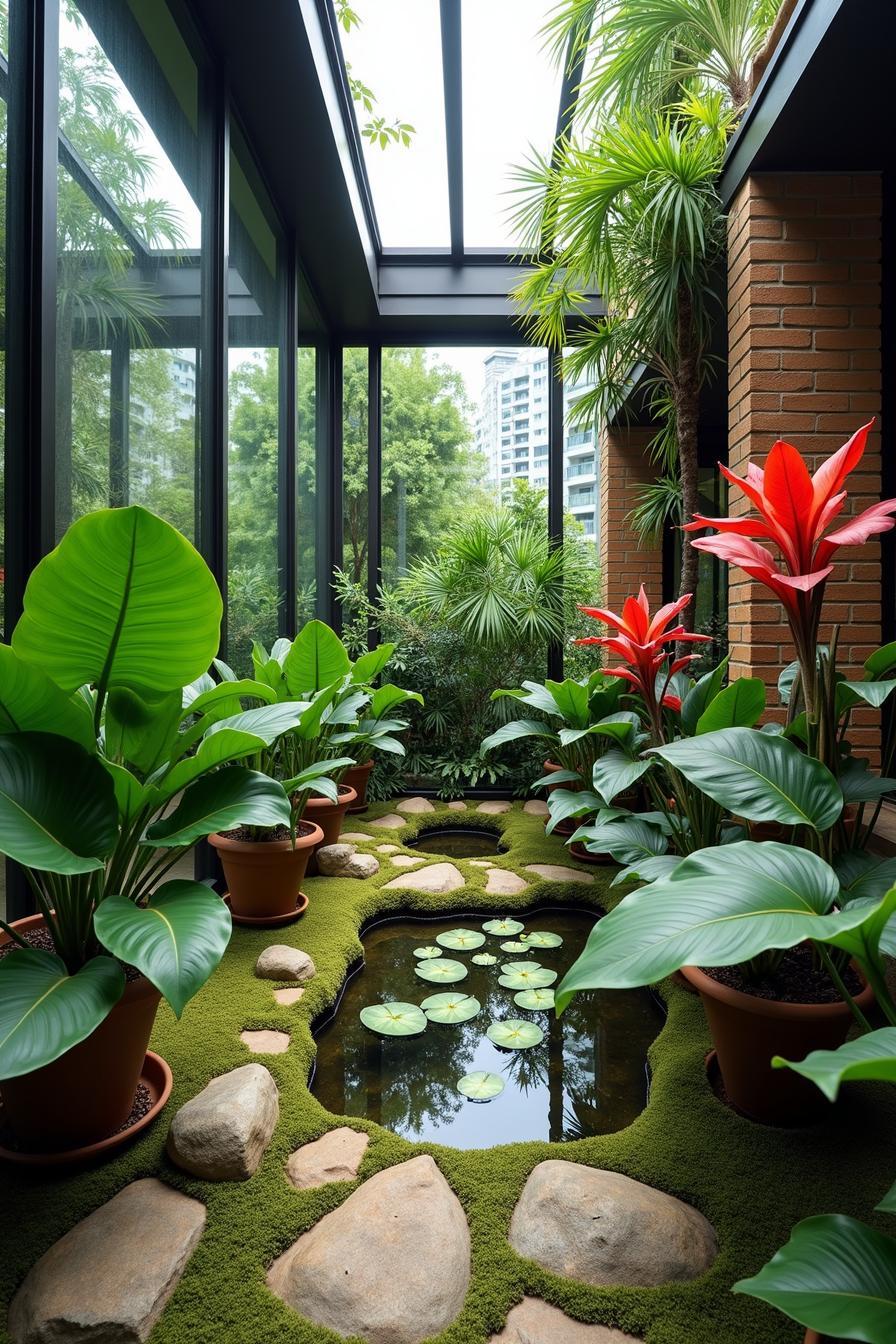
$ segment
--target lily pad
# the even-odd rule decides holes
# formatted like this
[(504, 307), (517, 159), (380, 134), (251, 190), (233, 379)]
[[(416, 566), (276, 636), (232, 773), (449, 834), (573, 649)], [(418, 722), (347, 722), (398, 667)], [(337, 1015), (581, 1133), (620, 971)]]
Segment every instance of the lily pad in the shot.
[(442, 957), (442, 952), (440, 948), (434, 945), (419, 947), (414, 949), (414, 956), (419, 960), (425, 960)]
[(538, 1025), (530, 1021), (514, 1019), (491, 1023), (486, 1034), (494, 1044), (504, 1049), (526, 1049), (537, 1045), (543, 1040), (544, 1032)]
[(543, 948), (555, 948), (561, 946), (563, 942), (563, 938), (558, 934), (546, 931), (531, 931), (533, 932), (523, 934), (521, 940), (527, 943), (530, 947)]
[(467, 968), (459, 961), (443, 958), (424, 960), (415, 967), (415, 974), (428, 982), (447, 984), (455, 983), (465, 978), (467, 974)]
[(499, 1075), (484, 1071), (475, 1071), (462, 1077), (457, 1083), (457, 1090), (468, 1099), (483, 1102), (488, 1101), (499, 1095), (504, 1089), (506, 1081)]
[(514, 1003), (519, 1007), (530, 1011), (548, 1010), (554, 1007), (555, 999), (553, 988), (536, 988), (522, 991), (514, 994)]
[(500, 945), (502, 951), (519, 955), (528, 952), (529, 948), (527, 944), (517, 941), (507, 941)]
[(473, 963), (483, 966), (490, 966), (496, 964), (498, 960), (496, 956), (490, 953), (484, 952), (475, 954), (470, 958)]
[(440, 934), (436, 937), (436, 941), (441, 947), (459, 951), (470, 950), (481, 946), (486, 942), (485, 935), (479, 932), (460, 928)]
[(544, 968), (538, 968), (534, 970), (518, 970), (503, 974), (499, 978), (499, 984), (506, 988), (515, 990), (544, 988), (553, 984), (557, 977), (557, 973)]
[(466, 1022), (475, 1017), (480, 1010), (481, 1004), (475, 997), (456, 992), (449, 992), (432, 995), (422, 1001), (421, 1007), (429, 1021), (444, 1024), (453, 1024)]
[(419, 1034), (426, 1029), (427, 1019), (422, 1009), (413, 1004), (402, 1002), (389, 1002), (369, 1005), (360, 1010), (360, 1019), (365, 1026), (381, 1035), (399, 1037)]
[(541, 969), (541, 963), (534, 961), (509, 961), (502, 964), (501, 969), (503, 973), (511, 973), (515, 971), (529, 971)]
[(494, 919), (487, 921), (481, 926), (484, 932), (489, 934), (508, 937), (522, 932), (524, 928), (524, 923), (508, 918)]

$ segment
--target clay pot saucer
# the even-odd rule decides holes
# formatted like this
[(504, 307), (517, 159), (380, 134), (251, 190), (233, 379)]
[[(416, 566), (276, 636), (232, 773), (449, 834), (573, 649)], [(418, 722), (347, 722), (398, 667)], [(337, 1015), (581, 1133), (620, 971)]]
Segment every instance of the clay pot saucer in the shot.
[(44, 1167), (80, 1163), (112, 1151), (129, 1142), (154, 1122), (168, 1101), (172, 1088), (173, 1078), (171, 1070), (166, 1061), (153, 1051), (147, 1051), (139, 1080), (148, 1090), (151, 1100), (150, 1109), (132, 1124), (100, 1140), (76, 1148), (44, 1152), (22, 1151), (8, 1148), (0, 1144), (0, 1159), (21, 1165)]
[[(237, 915), (231, 911), (231, 917), (234, 924), (253, 927), (277, 927), (292, 923), (304, 914), (309, 904), (309, 899), (304, 893), (300, 892), (294, 909), (283, 914), (267, 916), (251, 916)], [(230, 892), (225, 892), (222, 898), (230, 909)]]

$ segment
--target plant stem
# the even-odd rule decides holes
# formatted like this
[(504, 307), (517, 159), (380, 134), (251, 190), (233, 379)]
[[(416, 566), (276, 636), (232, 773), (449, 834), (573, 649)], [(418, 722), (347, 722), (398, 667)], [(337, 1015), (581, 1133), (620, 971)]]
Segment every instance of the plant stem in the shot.
[[(815, 944), (816, 949), (832, 981), (857, 1022), (864, 1032), (869, 1032), (873, 1029), (856, 1002), (850, 994), (826, 947), (821, 944)], [(869, 984), (872, 977), (869, 973)]]

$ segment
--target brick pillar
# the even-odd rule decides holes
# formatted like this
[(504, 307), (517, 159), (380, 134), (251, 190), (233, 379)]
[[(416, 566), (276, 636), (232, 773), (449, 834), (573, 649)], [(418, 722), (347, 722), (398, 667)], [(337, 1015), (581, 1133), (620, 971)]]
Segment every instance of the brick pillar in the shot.
[[(812, 458), (810, 468), (841, 445), (855, 429), (880, 413), (881, 363), (881, 187), (879, 175), (760, 174), (747, 180), (731, 208), (728, 226), (729, 389), (729, 465), (740, 476), (751, 458), (761, 465), (776, 438), (784, 438)], [(851, 676), (881, 639), (881, 566), (879, 545), (873, 539), (864, 548), (840, 552), (827, 587), (826, 615), (840, 626), (840, 665)], [(733, 569), (729, 592), (731, 675), (756, 675), (772, 683), (794, 653), (779, 606), (764, 589)], [(880, 433), (871, 434), (863, 462), (849, 481), (850, 495), (842, 520), (881, 498)], [(855, 744), (873, 749), (878, 737), (870, 725), (854, 734)], [(751, 506), (732, 489), (731, 514), (746, 514)], [(829, 639), (830, 623), (821, 629), (821, 641)]]
[(642, 582), (653, 607), (662, 599), (662, 547), (648, 545), (632, 528), (626, 517), (638, 502), (640, 487), (655, 480), (658, 472), (644, 451), (656, 431), (637, 427), (608, 427), (601, 432), (599, 448), (599, 549), (601, 569), (602, 605), (618, 613), (627, 595), (637, 593)]

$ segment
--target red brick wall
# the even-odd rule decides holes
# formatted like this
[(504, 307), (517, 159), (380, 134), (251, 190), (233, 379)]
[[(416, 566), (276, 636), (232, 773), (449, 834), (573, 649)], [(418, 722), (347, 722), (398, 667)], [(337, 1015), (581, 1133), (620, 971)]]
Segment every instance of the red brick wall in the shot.
[[(740, 476), (751, 458), (761, 464), (776, 438), (785, 438), (816, 461), (838, 448), (856, 428), (880, 413), (881, 363), (881, 186), (878, 174), (824, 175), (789, 173), (760, 175), (746, 181), (730, 211), (728, 232), (729, 384), (729, 465)], [(861, 549), (841, 552), (827, 587), (827, 625), (821, 630), (821, 640), (829, 638), (831, 621), (840, 624), (840, 658), (845, 670), (856, 669), (881, 638), (880, 547), (874, 540)], [(729, 597), (731, 674), (760, 676), (771, 683), (794, 654), (779, 606), (764, 589), (733, 569)], [(880, 438), (874, 432), (859, 470), (850, 478), (846, 517), (880, 498)], [(871, 724), (855, 733), (854, 741), (870, 748), (878, 739)], [(748, 502), (732, 487), (731, 513), (748, 513)]]
[(599, 451), (599, 481), (600, 485), (599, 540), (603, 605), (619, 612), (627, 595), (637, 592), (642, 582), (652, 605), (660, 604), (662, 595), (662, 547), (648, 546), (631, 527), (626, 518), (638, 501), (640, 487), (656, 479), (657, 471), (644, 451), (655, 431), (634, 427), (623, 428), (609, 427), (601, 433)]

